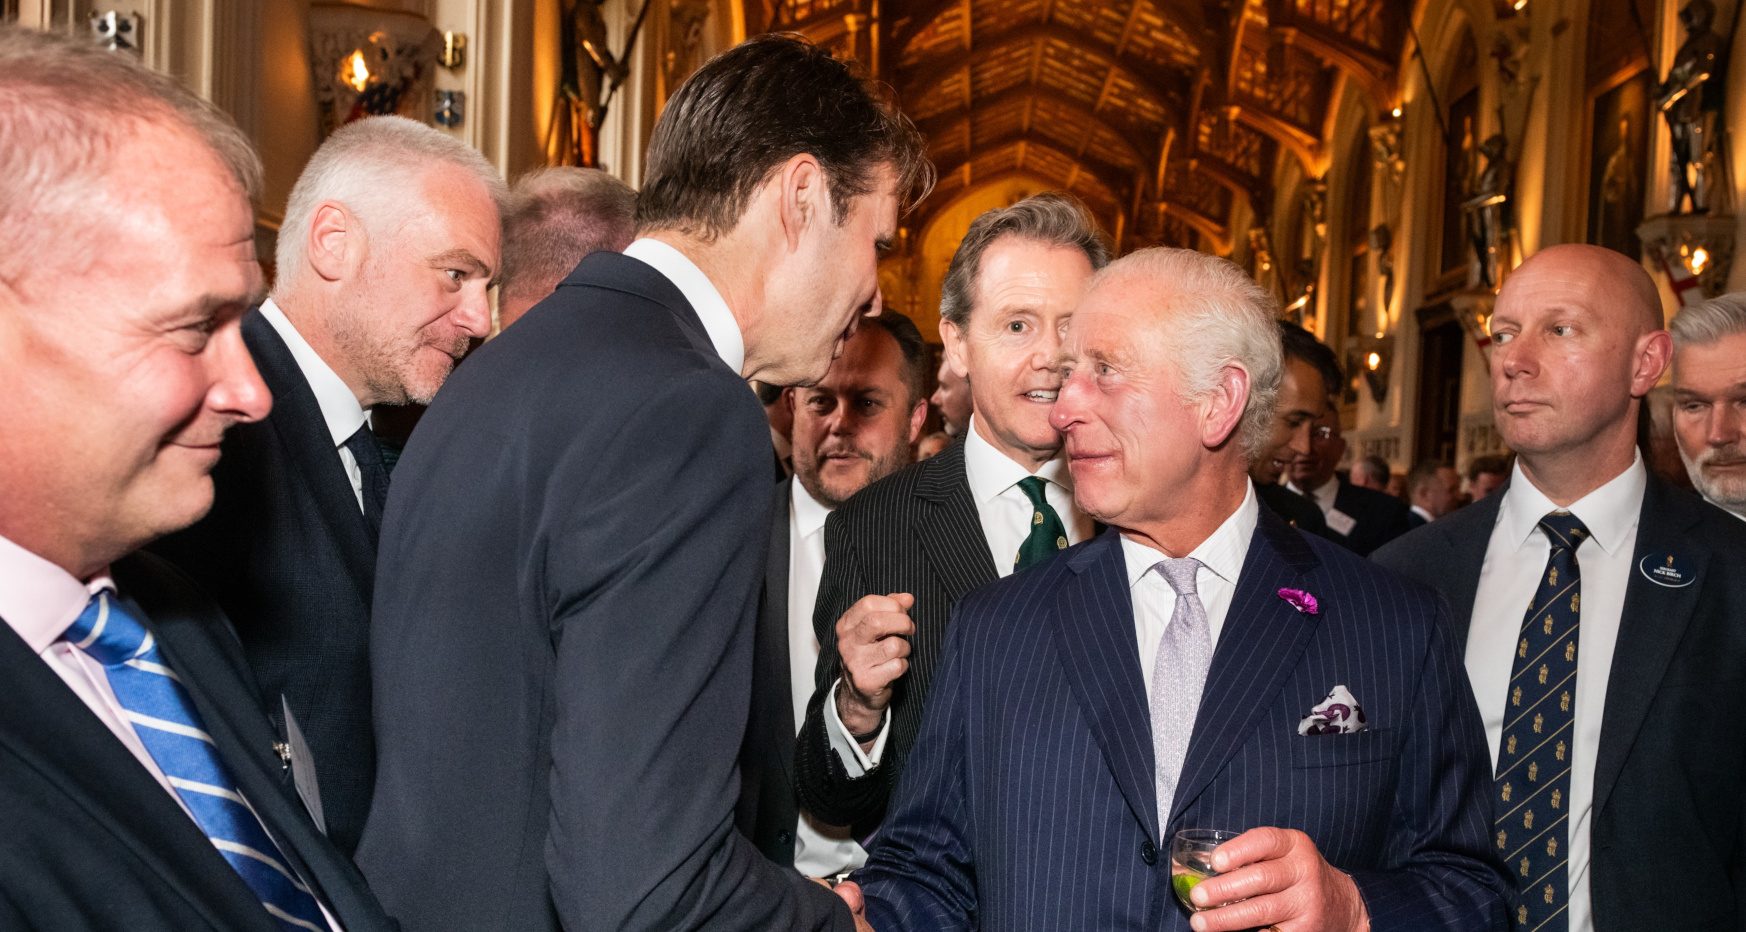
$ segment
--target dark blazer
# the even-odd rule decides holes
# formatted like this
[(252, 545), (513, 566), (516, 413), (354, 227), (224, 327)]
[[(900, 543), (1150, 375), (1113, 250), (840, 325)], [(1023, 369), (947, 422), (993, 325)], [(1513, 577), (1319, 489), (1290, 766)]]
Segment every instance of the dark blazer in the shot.
[(194, 526), (156, 542), (149, 549), (179, 566), (209, 592), (233, 622), (272, 719), (281, 719), (281, 695), (287, 700), (315, 759), (328, 835), (348, 855), (354, 851), (366, 820), (374, 776), (374, 747), (370, 723), (368, 636), (376, 547), (314, 395), (283, 340), (257, 308), (246, 316), (241, 327), (245, 342), (275, 402), (270, 415), (258, 422), (234, 426), (224, 435), (221, 460), (212, 473), (216, 494), (213, 509)]
[[(1746, 726), (1746, 566), (1746, 524), (1649, 474), (1632, 559), (1637, 568), (1650, 556), (1674, 555), (1693, 582), (1679, 589), (1651, 583), (1640, 570), (1631, 572), (1609, 678), (1592, 796), (1590, 894), (1597, 932), (1666, 928), (1739, 931), (1746, 928)], [(1453, 608), (1457, 645), (1464, 653), (1484, 559), (1506, 489), (1428, 525), (1376, 553), (1377, 562), (1437, 587)], [(1679, 870), (1660, 871), (1649, 889), (1643, 886), (1643, 851), (1665, 848), (1671, 837), (1679, 853)]]
[[(770, 542), (759, 599), (753, 661), (751, 712), (740, 759), (741, 774), (740, 797), (736, 812), (736, 826), (771, 860), (783, 866), (792, 866), (795, 856), (795, 833), (799, 812), (794, 780), (795, 725), (789, 649), (788, 602), (790, 550), (789, 530), (792, 501), (792, 477), (778, 483), (770, 523)], [(812, 671), (800, 671), (799, 676), (809, 677)]]
[[(911, 761), (864, 869), (855, 874), (868, 899), (867, 918), (881, 932), (940, 929), (1187, 930), (1189, 926), (1171, 891), (1169, 841), (1180, 828), (1294, 827), (1308, 834), (1331, 865), (1351, 873), (1367, 903), (1374, 931), (1507, 930), (1507, 876), (1490, 847), (1487, 760), (1481, 723), (1451, 639), (1447, 613), (1433, 593), (1288, 526), (1263, 509), (1215, 652), (1167, 827), (1158, 826), (1152, 735), (1121, 537), (1107, 533), (1049, 562), (972, 593), (959, 603), (943, 665)], [(1299, 720), (1339, 684), (1349, 688), (1368, 717), (1369, 731), (1300, 737)], [(1301, 614), (1277, 594), (1282, 587), (1306, 590), (1319, 599), (1319, 614)]]
[(656, 929), (849, 929), (852, 916), (834, 893), (770, 862), (734, 828), (739, 760), (750, 705), (757, 598), (767, 554), (773, 492), (767, 420), (747, 384), (719, 358), (695, 312), (672, 283), (643, 262), (614, 252), (586, 257), (553, 295), (459, 367), (423, 418), (398, 464), (384, 519), (372, 635), (378, 775), (372, 813), (356, 858), (381, 899), (409, 930)]
[[(5, 624), (0, 624), (0, 682), (6, 683), (0, 718), (0, 928), (116, 932), (278, 932), (280, 925), (190, 818), (129, 751), (42, 660)], [(238, 786), (290, 862), (349, 932), (377, 932), (394, 928), (350, 862), (319, 834), (298, 800), (274, 746), (280, 737), (263, 712), (247, 663), (222, 614), (183, 574), (147, 553), (120, 559), (111, 569), (119, 591), (156, 638), (166, 659), (186, 687)]]
[(1324, 516), (1318, 506), (1311, 500), (1280, 484), (1255, 482), (1253, 486), (1259, 500), (1290, 525), (1306, 532), (1325, 537), (1331, 537)]
[(1353, 485), (1343, 476), (1338, 478), (1338, 488), (1335, 499), (1335, 508), (1355, 520), (1356, 524), (1349, 535), (1342, 535), (1330, 528), (1330, 538), (1362, 556), (1367, 556), (1377, 548), (1410, 530), (1410, 507), (1402, 500), (1382, 492)]
[[(971, 589), (999, 579), (966, 478), (962, 441), (953, 443), (936, 456), (869, 485), (832, 513), (825, 526), (826, 561), (813, 621), (821, 647), (813, 694), (795, 751), (796, 780), (802, 805), (828, 824), (849, 826), (858, 838), (877, 827), (920, 728), (929, 688), (941, 657), (952, 608)], [(863, 596), (907, 591), (916, 597), (910, 615), (914, 625), (908, 671), (896, 682), (889, 710), (891, 730), (879, 768), (861, 778), (851, 779), (836, 752), (830, 748), (823, 705), (843, 670), (835, 632), (836, 620)]]

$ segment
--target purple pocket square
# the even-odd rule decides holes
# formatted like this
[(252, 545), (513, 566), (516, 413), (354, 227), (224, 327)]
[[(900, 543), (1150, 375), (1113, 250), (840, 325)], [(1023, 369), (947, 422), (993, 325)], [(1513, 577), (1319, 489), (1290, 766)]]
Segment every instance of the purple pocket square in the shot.
[(1349, 690), (1343, 685), (1338, 685), (1299, 722), (1298, 735), (1313, 736), (1333, 734), (1348, 734), (1366, 730), (1368, 726), (1364, 712)]

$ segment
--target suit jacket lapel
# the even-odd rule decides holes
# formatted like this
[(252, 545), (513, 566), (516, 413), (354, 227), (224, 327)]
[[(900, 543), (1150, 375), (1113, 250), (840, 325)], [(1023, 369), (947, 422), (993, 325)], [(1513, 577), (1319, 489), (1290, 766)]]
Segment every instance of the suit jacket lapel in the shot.
[[(1208, 786), (1250, 734), (1290, 674), (1319, 624), (1319, 616), (1299, 612), (1278, 595), (1280, 588), (1303, 588), (1302, 576), (1320, 563), (1298, 532), (1265, 510), (1259, 519), (1230, 608), (1218, 638), (1171, 812), (1172, 822)], [(1311, 593), (1326, 601), (1334, 597), (1332, 593)], [(1154, 671), (1154, 676), (1169, 675), (1169, 671)]]
[(376, 544), (344, 470), (316, 398), (290, 351), (273, 327), (257, 309), (244, 320), (243, 333), (250, 352), (274, 398), (274, 408), (267, 419), (298, 476), (310, 492), (366, 604), (373, 595)]
[(1091, 730), (1131, 811), (1158, 844), (1161, 838), (1157, 817), (1154, 752), (1148, 705), (1139, 661), (1133, 608), (1119, 533), (1104, 534), (1065, 558), (1073, 574), (1059, 592), (1053, 613), (1055, 635), (1071, 689), (1089, 718)]
[[(1698, 604), (1711, 551), (1699, 537), (1688, 532), (1701, 519), (1698, 501), (1650, 474), (1646, 486), (1612, 666), (1610, 671), (1594, 780), (1594, 808), (1598, 813), (1606, 804), (1670, 662)], [(1694, 581), (1677, 589), (1650, 582), (1638, 568), (1648, 555), (1674, 554), (1689, 568)]]
[(1450, 603), (1457, 650), (1464, 656), (1486, 552), (1507, 487), (1496, 490), (1484, 499), (1430, 525), (1431, 530), (1426, 532), (1440, 535), (1448, 550), (1444, 572), (1453, 583), (1445, 595)]
[[(761, 705), (768, 711), (770, 720), (764, 727), (773, 728), (776, 746), (783, 751), (778, 755), (788, 785), (793, 786), (793, 748), (796, 732), (792, 702), (792, 678), (797, 672), (790, 669), (788, 618), (788, 602), (790, 574), (790, 514), (792, 506), (792, 483), (796, 480), (789, 478), (777, 486), (777, 500), (774, 505), (765, 577), (765, 596), (758, 626), (757, 664), (766, 666), (767, 676), (754, 677), (756, 681), (767, 684), (768, 691)], [(810, 678), (813, 672), (809, 670), (797, 674)]]
[(66, 685), (24, 643), (8, 625), (0, 624), (0, 667), (7, 685), (7, 700), (0, 704), (0, 742), (57, 786), (98, 823), (110, 828), (114, 840), (155, 872), (216, 929), (270, 930), (273, 926), (250, 889), (211, 846), (207, 838), (138, 761)]
[(916, 531), (930, 562), (942, 581), (950, 598), (954, 602), (970, 590), (999, 579), (966, 478), (963, 445), (959, 441), (927, 461), (916, 485), (916, 496), (926, 501), (915, 521)]

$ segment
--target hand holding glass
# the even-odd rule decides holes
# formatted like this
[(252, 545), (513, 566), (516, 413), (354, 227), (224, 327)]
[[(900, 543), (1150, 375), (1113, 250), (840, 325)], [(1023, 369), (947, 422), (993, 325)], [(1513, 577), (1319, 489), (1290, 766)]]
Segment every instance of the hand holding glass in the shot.
[(1172, 886), (1178, 900), (1192, 913), (1213, 908), (1216, 904), (1201, 906), (1194, 904), (1190, 897), (1192, 890), (1202, 881), (1220, 873), (1212, 867), (1213, 851), (1220, 845), (1237, 837), (1241, 833), (1214, 829), (1186, 829), (1176, 833), (1172, 840)]

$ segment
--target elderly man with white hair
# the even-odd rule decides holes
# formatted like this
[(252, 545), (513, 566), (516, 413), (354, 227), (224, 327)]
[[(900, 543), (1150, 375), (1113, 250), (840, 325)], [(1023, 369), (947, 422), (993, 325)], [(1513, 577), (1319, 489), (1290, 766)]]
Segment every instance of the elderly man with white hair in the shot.
[(1681, 457), (1697, 491), (1709, 502), (1746, 521), (1746, 292), (1729, 294), (1680, 311), (1669, 324), (1673, 340), (1672, 385), (1674, 396), (1674, 429)]
[(1266, 439), (1282, 364), (1274, 300), (1230, 262), (1186, 250), (1149, 249), (1122, 258), (1096, 276), (1068, 326), (1064, 380), (1051, 420), (1064, 435), (1079, 505), (1114, 530), (973, 593), (958, 604), (948, 648), (905, 779), (860, 872), (866, 919), (879, 931), (981, 928), (1323, 932), (1507, 929), (1507, 877), (1491, 848), (1485, 737), (1439, 600), (1329, 542), (1300, 533), (1258, 503), (1246, 469)]
[(225, 616), (182, 574), (138, 548), (199, 518), (213, 502), (212, 472), (226, 430), (259, 422), (274, 404), (244, 345), (238, 322), (261, 290), (250, 199), (260, 191), (261, 167), (246, 137), (225, 115), (169, 77), (83, 39), (0, 28), (0, 315), (0, 600), (0, 928), (121, 932), (383, 932), (394, 928), (349, 860), (325, 839), (290, 790), (274, 745), (278, 741)]
[(293, 188), (277, 245), (277, 282), (271, 296), (242, 320), (242, 338), (276, 401), (270, 417), (232, 432), (225, 440), (212, 513), (192, 528), (159, 542), (153, 549), (195, 577), (231, 616), (268, 708), (297, 739), (284, 742), (302, 794), (311, 800), (334, 844), (352, 854), (362, 832), (373, 789), (374, 760), (368, 644), (378, 535), (390, 469), (371, 427), (374, 406), (430, 402), (471, 340), (490, 332), (489, 288), (499, 263), (500, 219), (507, 186), (479, 152), (431, 127), (401, 117), (376, 117), (341, 127), (316, 152)]

